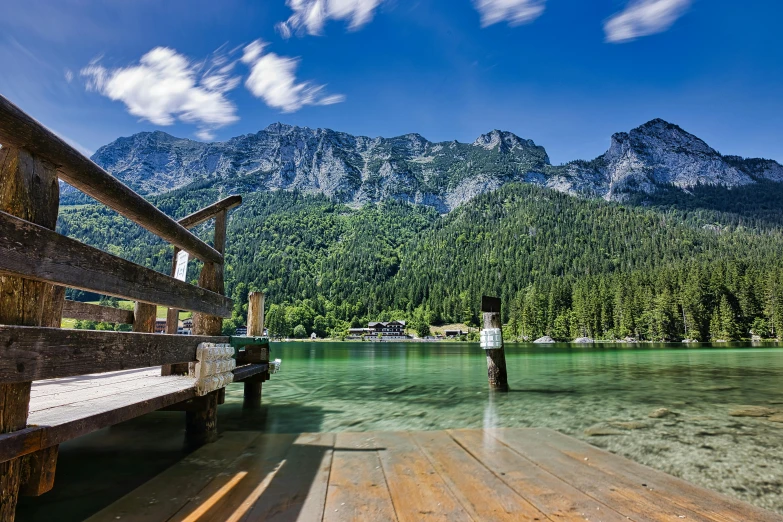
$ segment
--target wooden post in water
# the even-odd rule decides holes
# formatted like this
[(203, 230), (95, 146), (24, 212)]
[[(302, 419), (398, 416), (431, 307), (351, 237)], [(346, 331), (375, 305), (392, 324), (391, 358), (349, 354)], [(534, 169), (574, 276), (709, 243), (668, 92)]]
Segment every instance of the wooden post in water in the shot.
[(482, 296), (483, 329), (500, 329), (501, 335), (500, 348), (486, 349), (489, 385), (493, 389), (501, 391), (506, 391), (509, 389), (504, 348), (502, 338), (501, 299), (494, 297)]
[[(217, 440), (217, 408), (219, 391), (215, 391), (199, 398), (200, 409), (193, 411), (186, 411), (186, 446), (195, 447)], [(205, 262), (199, 277), (199, 286), (215, 293), (224, 294), (224, 268), (222, 263)], [(223, 318), (201, 313), (193, 313), (193, 335), (221, 336)], [(215, 216), (214, 247), (220, 254), (224, 254), (227, 222), (227, 210), (222, 210)]]
[[(247, 335), (251, 337), (259, 337), (263, 336), (264, 324), (264, 303), (265, 297), (262, 292), (250, 292), (249, 297), (248, 310)], [(264, 380), (264, 374), (258, 374), (249, 378), (244, 381), (244, 407), (249, 408), (256, 408), (260, 406), (262, 397), (262, 384)], [(249, 362), (259, 362), (253, 357), (258, 354), (253, 353), (254, 346), (247, 346), (246, 350)]]
[[(44, 227), (54, 230), (58, 214), (59, 194), (58, 178), (54, 166), (21, 149), (4, 145), (0, 150), (0, 210)], [(11, 276), (0, 276), (0, 324), (60, 328), (65, 289), (58, 286)], [(40, 494), (51, 489), (57, 454), (57, 447), (27, 456), (0, 463), (0, 521), (13, 521), (19, 492)], [(31, 382), (16, 383), (0, 383), (0, 433), (14, 432), (26, 428), (31, 388)]]

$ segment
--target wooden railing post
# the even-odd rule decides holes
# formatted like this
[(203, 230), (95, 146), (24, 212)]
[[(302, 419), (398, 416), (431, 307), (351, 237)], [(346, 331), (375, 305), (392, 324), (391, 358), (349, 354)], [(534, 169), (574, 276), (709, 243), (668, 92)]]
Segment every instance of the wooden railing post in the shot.
[(154, 333), (157, 316), (157, 306), (151, 304), (140, 302), (136, 302), (134, 308), (134, 316), (133, 331), (140, 333)]
[[(180, 310), (173, 308), (168, 308), (166, 322), (166, 334), (177, 334), (179, 322), (179, 316)], [(163, 365), (161, 368), (161, 376), (188, 374), (188, 364), (181, 364), (167, 365)], [(178, 247), (174, 247), (170, 276), (174, 277), (177, 269), (177, 260), (180, 250)]]
[[(217, 434), (216, 418), (217, 414), (218, 391), (214, 391), (201, 398), (202, 406), (198, 411), (186, 411), (186, 445), (195, 447), (217, 440)], [(224, 294), (224, 268), (222, 264), (205, 262), (199, 277), (199, 285), (203, 288), (220, 294)], [(193, 313), (193, 335), (221, 335), (223, 318), (201, 313)], [(225, 247), (227, 220), (227, 210), (222, 210), (215, 215), (214, 249), (223, 255)]]
[[(56, 225), (59, 201), (59, 188), (57, 174), (54, 166), (20, 149), (4, 146), (0, 150), (0, 210), (53, 230)], [(63, 287), (10, 276), (0, 276), (0, 324), (30, 326), (60, 327), (63, 302), (65, 292)], [(0, 521), (14, 521), (15, 509), (20, 488), (40, 493), (51, 488), (51, 481), (41, 475), (53, 476), (57, 448), (48, 452), (44, 469), (31, 467), (23, 473), (32, 456), (0, 463)], [(0, 383), (0, 433), (14, 432), (26, 427), (31, 387), (31, 382), (16, 383)], [(41, 483), (35, 487), (27, 487), (22, 481)]]
[[(264, 294), (261, 292), (251, 292), (249, 295), (247, 324), (247, 335), (251, 337), (259, 337), (263, 336), (264, 326)], [(265, 374), (258, 374), (249, 378), (244, 381), (244, 401), (243, 406), (246, 408), (256, 408), (260, 406), (262, 395), (262, 384), (265, 379)], [(254, 359), (253, 346), (248, 346), (246, 349), (248, 362), (255, 363), (262, 361)]]

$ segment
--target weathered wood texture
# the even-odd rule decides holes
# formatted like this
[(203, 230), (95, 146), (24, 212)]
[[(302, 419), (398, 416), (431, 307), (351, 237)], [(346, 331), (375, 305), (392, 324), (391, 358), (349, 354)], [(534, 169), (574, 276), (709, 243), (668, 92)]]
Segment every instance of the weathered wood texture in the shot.
[[(501, 336), (501, 347), (497, 349), (493, 349), (485, 350), (487, 358), (488, 374), (489, 385), (493, 389), (501, 391), (506, 391), (509, 389), (506, 362), (504, 349)], [(483, 318), (483, 326), (485, 329), (494, 328), (502, 329), (501, 313), (500, 308), (500, 300), (495, 298), (489, 298), (485, 296), (482, 300)]]
[(222, 262), (222, 255), (191, 233), (185, 228), (73, 148), (38, 122), (0, 95), (0, 142), (3, 146), (24, 149), (49, 162), (55, 167), (61, 179), (170, 243), (183, 249), (205, 262)]
[[(186, 411), (186, 428), (185, 443), (191, 447), (197, 447), (217, 440), (217, 406), (218, 392), (214, 391), (203, 397), (203, 409), (196, 411)], [(220, 294), (224, 294), (224, 267), (222, 263), (204, 263), (199, 278), (199, 286), (210, 291)], [(198, 335), (220, 335), (222, 331), (222, 317), (203, 313), (193, 313), (193, 334)], [(227, 226), (227, 210), (223, 209), (215, 215), (214, 245), (215, 249), (222, 254), (224, 252)]]
[(179, 224), (186, 228), (192, 228), (214, 217), (222, 211), (228, 211), (241, 205), (242, 203), (242, 197), (239, 195), (232, 195), (197, 211), (185, 217), (178, 220)]
[(63, 307), (62, 317), (81, 320), (92, 320), (102, 322), (128, 324), (133, 324), (134, 320), (134, 311), (97, 305), (77, 301), (65, 300)]
[[(56, 227), (59, 199), (59, 186), (54, 166), (23, 149), (5, 146), (0, 149), (0, 211), (35, 224), (43, 230), (52, 230)], [(60, 326), (64, 294), (64, 288), (7, 274), (0, 276), (0, 324), (54, 327)], [(27, 422), (31, 383), (31, 379), (23, 379), (12, 382), (0, 381), (0, 434), (6, 434), (24, 429)], [(0, 463), (0, 521), (13, 521), (17, 499), (22, 479), (22, 460), (16, 459)]]
[(157, 307), (151, 304), (140, 302), (136, 302), (134, 306), (134, 313), (135, 321), (133, 324), (133, 331), (139, 333), (155, 333), (155, 328), (157, 316)]
[(64, 330), (51, 328), (0, 326), (0, 382), (19, 382), (80, 375), (96, 371), (105, 372), (181, 362), (195, 361), (196, 348), (201, 342), (223, 343), (228, 342), (228, 337), (212, 336), (175, 336), (160, 334), (80, 330)]
[[(224, 294), (224, 268), (222, 264), (216, 263), (205, 263), (202, 268), (199, 278), (199, 286), (204, 289), (219, 294)], [(219, 335), (222, 330), (222, 317), (229, 317), (231, 314), (221, 316), (213, 314), (197, 312), (193, 314), (194, 335)], [(214, 245), (216, 250), (222, 253), (225, 247), (227, 220), (227, 210), (222, 210), (215, 217)]]
[(89, 519), (94, 522), (157, 520), (213, 522), (234, 521), (416, 521), (575, 521), (593, 520), (606, 522), (691, 520), (703, 522), (782, 522), (781, 516), (704, 489), (550, 430), (549, 429), (516, 429), (460, 430), (404, 433), (357, 433), (285, 435), (238, 432), (225, 434), (218, 443), (203, 448)]
[(232, 309), (232, 301), (220, 294), (196, 287), (94, 248), (45, 228), (7, 214), (0, 211), (0, 273), (22, 277), (38, 281), (55, 283), (65, 286), (138, 301), (229, 317)]
[(234, 378), (234, 382), (239, 382), (259, 376), (263, 378), (268, 370), (269, 364), (247, 364), (249, 365), (239, 366), (233, 370)]
[(25, 496), (39, 496), (53, 489), (55, 476), (57, 460), (59, 452), (59, 446), (55, 445), (50, 447), (39, 450), (23, 457), (22, 460), (21, 484), (19, 494)]
[[(264, 324), (264, 294), (261, 292), (251, 292), (249, 295), (247, 325), (247, 335), (251, 337), (258, 337), (263, 336)], [(244, 396), (243, 407), (251, 409), (260, 407), (262, 396), (262, 388), (264, 380), (263, 376), (257, 376), (253, 378), (249, 378), (244, 381)], [(258, 363), (263, 362), (263, 354), (259, 352), (266, 352), (266, 361), (268, 361), (268, 348), (251, 346), (247, 346), (244, 351), (245, 358), (250, 362)]]
[(217, 429), (217, 421), (218, 391), (214, 391), (196, 399), (198, 408), (186, 410), (185, 442), (188, 447), (195, 448), (216, 441), (218, 436)]
[(265, 298), (263, 292), (250, 292), (248, 303), (247, 335), (251, 337), (259, 337), (263, 336), (264, 324), (264, 302)]
[(52, 446), (112, 425), (195, 397), (195, 380), (188, 377), (161, 377), (159, 367), (102, 374), (92, 374), (75, 377), (33, 382), (29, 419), (30, 427), (16, 432), (0, 435), (0, 462)]

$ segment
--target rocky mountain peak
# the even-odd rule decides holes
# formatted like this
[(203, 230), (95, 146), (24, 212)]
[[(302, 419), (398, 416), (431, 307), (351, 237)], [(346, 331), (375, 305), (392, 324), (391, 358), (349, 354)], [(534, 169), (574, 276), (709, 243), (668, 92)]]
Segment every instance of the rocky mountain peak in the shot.
[(783, 166), (772, 160), (746, 159), (736, 156), (722, 156), (699, 138), (662, 119), (655, 119), (629, 131), (613, 134), (608, 151), (592, 161), (576, 161), (560, 166), (551, 166), (545, 149), (512, 133), (495, 129), (480, 136), (470, 145), (455, 141), (433, 143), (415, 132), (392, 138), (355, 136), (340, 132), (274, 123), (258, 133), (239, 136), (224, 142), (205, 143), (178, 138), (160, 131), (135, 134), (100, 148), (92, 159), (143, 195), (159, 194), (194, 183), (213, 184), (222, 190), (247, 193), (262, 190), (296, 190), (321, 193), (348, 203), (357, 204), (394, 199), (429, 205), (444, 213), (480, 194), (512, 182), (534, 183), (575, 195), (623, 201), (632, 193), (651, 193), (666, 185), (687, 190), (698, 185), (717, 185), (729, 188), (764, 181), (783, 182)]

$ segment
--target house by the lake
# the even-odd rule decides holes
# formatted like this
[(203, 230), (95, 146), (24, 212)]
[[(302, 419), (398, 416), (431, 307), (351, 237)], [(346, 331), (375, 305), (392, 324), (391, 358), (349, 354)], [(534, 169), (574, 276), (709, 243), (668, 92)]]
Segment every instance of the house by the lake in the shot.
[(375, 339), (379, 338), (385, 341), (411, 339), (405, 332), (405, 321), (390, 321), (388, 322), (370, 322), (366, 328), (353, 328), (349, 329), (349, 338), (360, 338), (362, 337)]

